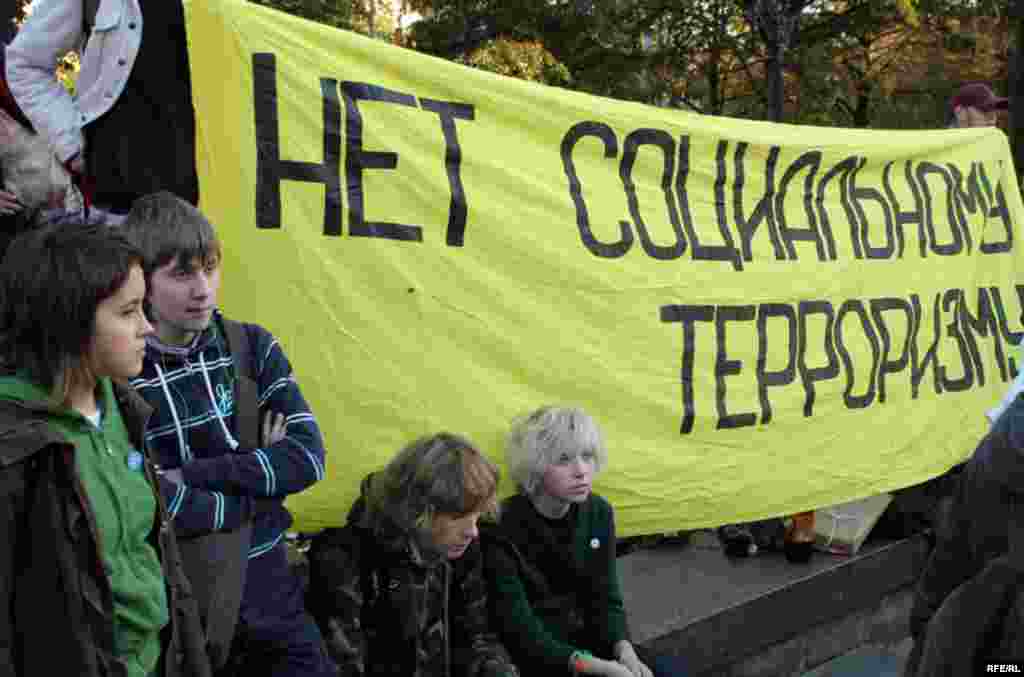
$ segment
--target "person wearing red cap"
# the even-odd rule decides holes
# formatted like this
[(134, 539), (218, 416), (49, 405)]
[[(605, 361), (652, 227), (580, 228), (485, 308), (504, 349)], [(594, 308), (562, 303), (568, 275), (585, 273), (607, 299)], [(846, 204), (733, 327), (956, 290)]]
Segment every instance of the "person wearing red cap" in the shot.
[(970, 83), (961, 87), (950, 101), (950, 120), (949, 127), (956, 128), (966, 128), (996, 126), (998, 111), (1008, 109), (1008, 99), (996, 96), (988, 85), (982, 83)]

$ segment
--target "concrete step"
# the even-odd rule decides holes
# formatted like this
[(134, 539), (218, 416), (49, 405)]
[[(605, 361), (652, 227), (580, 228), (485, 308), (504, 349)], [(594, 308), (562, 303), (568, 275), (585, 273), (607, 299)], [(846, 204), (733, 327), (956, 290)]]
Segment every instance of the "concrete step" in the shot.
[(731, 677), (795, 677), (866, 645), (893, 646), (905, 639), (913, 587), (929, 551), (923, 536), (897, 541), (869, 540), (856, 556), (846, 558), (817, 552), (806, 565), (789, 563), (781, 553), (762, 553), (749, 559), (726, 559), (713, 535), (695, 535), (690, 544), (639, 550), (617, 560), (634, 641), (656, 652), (685, 656), (695, 675), (721, 675)]

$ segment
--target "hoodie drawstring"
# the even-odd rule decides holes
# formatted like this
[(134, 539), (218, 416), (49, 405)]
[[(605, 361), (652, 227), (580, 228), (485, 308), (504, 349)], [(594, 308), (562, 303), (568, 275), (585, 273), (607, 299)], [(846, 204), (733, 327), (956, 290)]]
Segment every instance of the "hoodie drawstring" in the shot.
[(174, 423), (177, 436), (183, 465), (187, 464), (191, 459), (192, 455), (185, 441), (183, 430), (178, 413), (163, 371), (159, 363), (155, 359), (154, 364), (164, 393), (170, 409)]
[(215, 398), (208, 372), (206, 367), (205, 360), (201, 351), (199, 357), (203, 376), (207, 392), (214, 410), (217, 419), (228, 443), (232, 451), (236, 451), (240, 444), (234, 439), (225, 423), (217, 401)]
[[(189, 462), (193, 456), (185, 440), (184, 431), (163, 370), (157, 361), (153, 361), (173, 419), (180, 450), (183, 465)], [(214, 394), (204, 357), (200, 352), (199, 358), (206, 390), (216, 417), (224, 434), (226, 440), (232, 451), (238, 450), (239, 444), (230, 432), (225, 422)]]

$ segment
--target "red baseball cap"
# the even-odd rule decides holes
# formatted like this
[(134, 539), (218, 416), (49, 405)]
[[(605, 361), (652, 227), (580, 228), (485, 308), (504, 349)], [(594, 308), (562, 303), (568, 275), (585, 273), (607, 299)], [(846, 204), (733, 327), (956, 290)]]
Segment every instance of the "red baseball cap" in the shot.
[(953, 97), (950, 103), (951, 109), (954, 110), (959, 107), (971, 107), (986, 113), (997, 110), (1008, 110), (1009, 102), (1007, 98), (996, 96), (988, 85), (981, 83), (971, 83), (961, 87)]

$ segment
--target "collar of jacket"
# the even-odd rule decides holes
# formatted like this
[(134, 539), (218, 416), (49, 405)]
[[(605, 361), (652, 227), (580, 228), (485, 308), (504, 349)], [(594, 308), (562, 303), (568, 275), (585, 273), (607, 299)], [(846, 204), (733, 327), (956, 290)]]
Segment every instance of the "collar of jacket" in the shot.
[(367, 532), (380, 549), (390, 552), (393, 558), (404, 558), (414, 565), (425, 568), (430, 568), (446, 561), (442, 553), (431, 548), (426, 542), (422, 542), (415, 534), (409, 534), (386, 516), (372, 516), (368, 507), (368, 492), (377, 472), (371, 472), (361, 481), (360, 494), (350, 509), (346, 521), (355, 528)]
[(191, 356), (196, 355), (219, 342), (222, 334), (221, 326), (223, 319), (219, 309), (215, 309), (209, 325), (186, 346), (174, 346), (165, 344), (153, 335), (146, 338), (146, 354), (149, 359), (163, 363), (170, 362), (184, 362)]
[(384, 557), (392, 561), (404, 560), (417, 567), (430, 568), (444, 561), (439, 552), (436, 556), (428, 548), (420, 546), (415, 539), (401, 531), (397, 526), (389, 525), (382, 526), (372, 524), (366, 512), (352, 524), (355, 528), (366, 532), (379, 549), (387, 553)]
[[(52, 410), (43, 404), (30, 402), (0, 401), (0, 467), (6, 467), (27, 459), (52, 444), (66, 444), (64, 437), (49, 426), (46, 419)], [(137, 449), (143, 449), (144, 431), (146, 422), (153, 409), (127, 384), (114, 381), (113, 386), (114, 395), (133, 444)]]
[(113, 390), (132, 443), (136, 449), (143, 450), (145, 446), (144, 438), (145, 428), (149, 418), (155, 410), (127, 382), (113, 381)]

